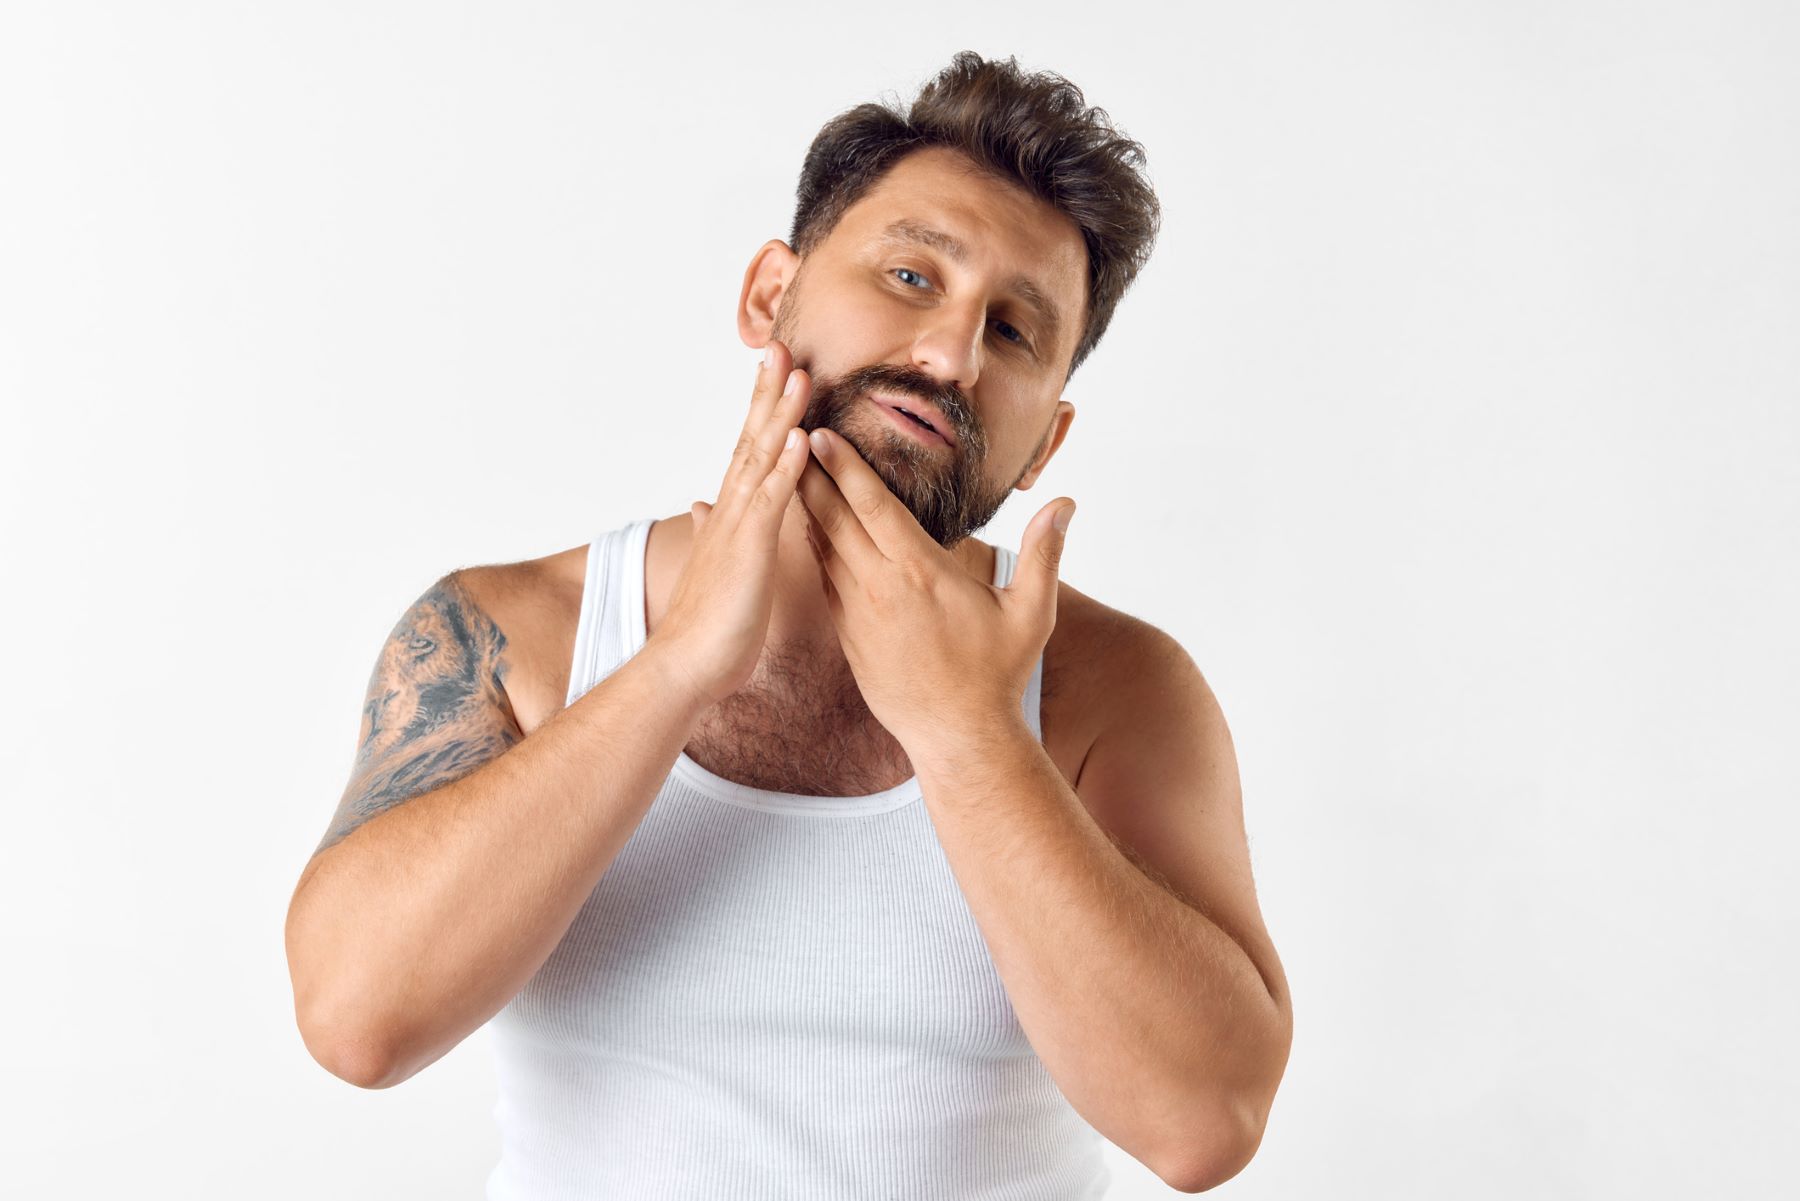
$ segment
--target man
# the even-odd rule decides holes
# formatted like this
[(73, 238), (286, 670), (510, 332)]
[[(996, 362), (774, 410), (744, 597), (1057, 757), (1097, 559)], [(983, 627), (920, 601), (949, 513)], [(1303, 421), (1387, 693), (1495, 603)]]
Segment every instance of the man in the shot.
[(1031, 487), (1065, 439), (1075, 410), (1059, 395), (1150, 250), (1159, 212), (1130, 143), (1065, 80), (960, 53), (905, 113), (863, 104), (825, 126), (806, 158), (792, 243), (767, 242), (748, 265), (739, 304), (740, 336), (764, 350), (742, 434), (715, 501), (535, 561), (451, 572), (396, 625), (372, 676), (354, 773), (331, 827), (296, 888), (286, 931), (298, 1021), (308, 1049), (335, 1075), (371, 1089), (403, 1082), (492, 1018), (503, 1148), (489, 1197), (1093, 1197), (1106, 1189), (1101, 1134), (1185, 1192), (1206, 1190), (1238, 1173), (1258, 1148), (1292, 1038), (1286, 979), (1255, 902), (1231, 738), (1213, 695), (1179, 643), (1057, 580), (1068, 497), (1037, 511), (1016, 554), (972, 538), (1013, 490)]

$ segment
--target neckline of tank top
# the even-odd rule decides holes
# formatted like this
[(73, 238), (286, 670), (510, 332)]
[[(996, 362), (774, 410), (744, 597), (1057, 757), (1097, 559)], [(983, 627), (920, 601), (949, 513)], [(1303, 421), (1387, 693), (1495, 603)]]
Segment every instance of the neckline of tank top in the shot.
[[(722, 777), (693, 760), (683, 748), (677, 755), (672, 770), (688, 785), (723, 803), (788, 816), (845, 817), (877, 815), (897, 810), (922, 801), (922, 790), (916, 774), (887, 789), (869, 794), (841, 796), (798, 794), (755, 787)], [(646, 555), (649, 530), (657, 518), (641, 518), (626, 529), (620, 611), (624, 617), (626, 658), (636, 654), (647, 642), (646, 589)], [(1011, 575), (1010, 560), (1016, 557), (1016, 551), (996, 545), (993, 583), (998, 586)]]

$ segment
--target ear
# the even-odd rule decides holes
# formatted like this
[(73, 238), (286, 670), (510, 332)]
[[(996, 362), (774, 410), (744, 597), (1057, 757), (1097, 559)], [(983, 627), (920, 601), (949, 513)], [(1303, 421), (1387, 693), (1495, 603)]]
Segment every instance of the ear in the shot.
[(759, 248), (746, 270), (740, 296), (738, 319), (740, 336), (746, 346), (759, 350), (769, 342), (780, 306), (797, 273), (801, 260), (783, 240), (772, 239)]
[(1059, 399), (1049, 427), (1043, 440), (1028, 467), (1014, 487), (1019, 490), (1029, 489), (1063, 442), (1075, 414), (1075, 408), (1069, 401)]

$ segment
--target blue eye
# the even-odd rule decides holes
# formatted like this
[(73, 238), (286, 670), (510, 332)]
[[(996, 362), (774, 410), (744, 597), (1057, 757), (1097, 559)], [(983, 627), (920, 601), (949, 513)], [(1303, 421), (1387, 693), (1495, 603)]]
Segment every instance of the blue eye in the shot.
[[(909, 266), (891, 266), (886, 274), (893, 275), (909, 288), (931, 290), (931, 281)], [(1023, 335), (1003, 321), (995, 321), (994, 325), (1001, 333), (1001, 337), (1016, 346), (1030, 349), (1030, 342), (1026, 342)], [(906, 278), (910, 276), (919, 283), (912, 283)]]

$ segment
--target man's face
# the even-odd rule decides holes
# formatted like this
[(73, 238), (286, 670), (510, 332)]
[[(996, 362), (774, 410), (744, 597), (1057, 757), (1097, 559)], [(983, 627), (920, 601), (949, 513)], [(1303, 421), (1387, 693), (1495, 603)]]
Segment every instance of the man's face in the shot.
[[(1085, 312), (1086, 249), (1075, 222), (1015, 186), (975, 173), (964, 155), (935, 147), (906, 155), (857, 203), (781, 291), (770, 336), (783, 341), (814, 382), (802, 427), (832, 429), (852, 443), (932, 538), (948, 549), (987, 524), (1015, 487), (1030, 485), (1060, 441), (1074, 410), (1059, 395)], [(928, 420), (935, 434), (899, 412), (903, 407)], [(938, 234), (961, 244), (961, 257)]]

